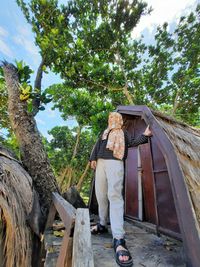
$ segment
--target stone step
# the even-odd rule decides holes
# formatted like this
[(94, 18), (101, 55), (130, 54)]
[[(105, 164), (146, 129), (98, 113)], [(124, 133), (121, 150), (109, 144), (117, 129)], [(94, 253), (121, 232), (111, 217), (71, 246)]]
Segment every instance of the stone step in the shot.
[[(58, 235), (61, 231), (62, 234), (61, 229), (63, 232), (63, 225), (59, 222), (54, 222), (53, 226), (52, 228), (45, 231), (44, 236), (44, 245), (46, 252), (46, 257), (44, 265), (44, 267), (56, 267), (56, 263), (58, 258), (59, 253), (63, 237), (59, 236), (55, 236), (55, 230)], [(60, 231), (59, 230), (60, 228)]]
[(45, 231), (44, 236), (44, 240), (45, 250), (47, 250), (48, 252), (49, 248), (55, 247), (57, 247), (61, 246), (62, 241), (63, 237), (56, 236), (54, 235), (52, 230), (47, 230), (49, 231)]
[(44, 266), (45, 267), (56, 267), (56, 263), (58, 258), (59, 252), (59, 251), (57, 252), (47, 252), (45, 261)]

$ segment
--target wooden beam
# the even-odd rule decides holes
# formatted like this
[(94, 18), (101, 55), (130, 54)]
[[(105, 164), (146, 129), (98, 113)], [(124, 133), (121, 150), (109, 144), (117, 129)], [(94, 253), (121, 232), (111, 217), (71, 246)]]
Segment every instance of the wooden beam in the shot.
[(56, 267), (71, 267), (71, 263), (72, 247), (72, 239), (66, 231), (65, 232), (62, 243), (59, 254), (56, 265)]
[(49, 213), (47, 219), (46, 225), (45, 226), (45, 230), (46, 230), (51, 227), (52, 227), (54, 219), (55, 219), (56, 211), (56, 209), (52, 201), (49, 211)]
[(76, 211), (76, 209), (61, 196), (57, 193), (52, 193), (53, 202), (64, 224), (66, 229), (69, 227), (69, 223), (71, 228), (71, 222), (74, 221), (75, 221)]
[(73, 241), (73, 250), (72, 263), (72, 267), (94, 267), (93, 250), (92, 251), (91, 238), (90, 225), (89, 214), (89, 210), (87, 209), (77, 209), (75, 224), (74, 236)]
[(53, 193), (52, 195), (53, 203), (61, 218), (65, 226), (65, 232), (62, 243), (60, 251), (57, 262), (56, 267), (71, 267), (72, 244), (72, 238), (70, 237), (72, 229), (74, 226), (75, 219), (76, 215), (76, 209), (61, 196), (57, 193)]

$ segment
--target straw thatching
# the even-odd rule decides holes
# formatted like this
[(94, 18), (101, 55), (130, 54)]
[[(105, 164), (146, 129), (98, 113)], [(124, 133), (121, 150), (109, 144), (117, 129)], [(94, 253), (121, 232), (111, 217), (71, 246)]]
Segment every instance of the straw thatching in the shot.
[[(182, 171), (184, 176), (187, 187), (190, 193), (191, 198), (194, 211), (198, 224), (197, 228), (200, 235), (200, 174), (200, 130), (193, 128), (189, 126), (184, 123), (178, 122), (171, 118), (157, 112), (153, 112), (157, 120), (160, 125), (164, 130), (172, 144), (174, 148)], [(176, 177), (173, 178), (176, 179)]]
[(2, 226), (3, 226), (0, 230), (0, 237), (4, 239), (0, 241), (3, 243), (3, 256), (4, 262), (0, 262), (0, 266), (13, 267), (26, 267), (31, 266), (32, 240), (30, 228), (27, 226), (26, 219), (32, 208), (33, 200), (33, 195), (32, 182), (31, 178), (28, 174), (22, 167), (19, 162), (14, 159), (11, 154), (0, 146), (0, 221)]

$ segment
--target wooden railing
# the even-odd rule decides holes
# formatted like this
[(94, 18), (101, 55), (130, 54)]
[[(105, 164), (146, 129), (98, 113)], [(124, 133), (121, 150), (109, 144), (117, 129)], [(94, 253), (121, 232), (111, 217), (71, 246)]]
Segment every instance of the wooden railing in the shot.
[(91, 243), (90, 222), (89, 217), (89, 213), (88, 209), (76, 209), (68, 202), (57, 193), (52, 193), (52, 203), (46, 225), (46, 230), (52, 227), (55, 217), (57, 211), (65, 227), (65, 230), (57, 262), (55, 267), (94, 267), (93, 253)]

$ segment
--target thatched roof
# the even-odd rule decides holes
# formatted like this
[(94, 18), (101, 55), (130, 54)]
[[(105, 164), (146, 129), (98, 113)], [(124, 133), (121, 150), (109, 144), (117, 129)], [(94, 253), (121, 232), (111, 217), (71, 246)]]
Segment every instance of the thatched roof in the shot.
[[(19, 162), (13, 159), (12, 155), (0, 146), (0, 219), (3, 223), (3, 229), (0, 230), (2, 236), (3, 231), (3, 239), (5, 266), (8, 267), (24, 267), (31, 266), (32, 240), (30, 228), (26, 225), (26, 217), (30, 212), (32, 208), (33, 200), (32, 179), (28, 174), (22, 167)], [(0, 263), (0, 265), (4, 263)]]
[(199, 225), (198, 229), (200, 235), (200, 174), (200, 130), (191, 127), (184, 123), (176, 121), (174, 119), (157, 112), (153, 112), (153, 113), (159, 124), (164, 130), (172, 144), (176, 153), (184, 178), (190, 194), (195, 215)]

